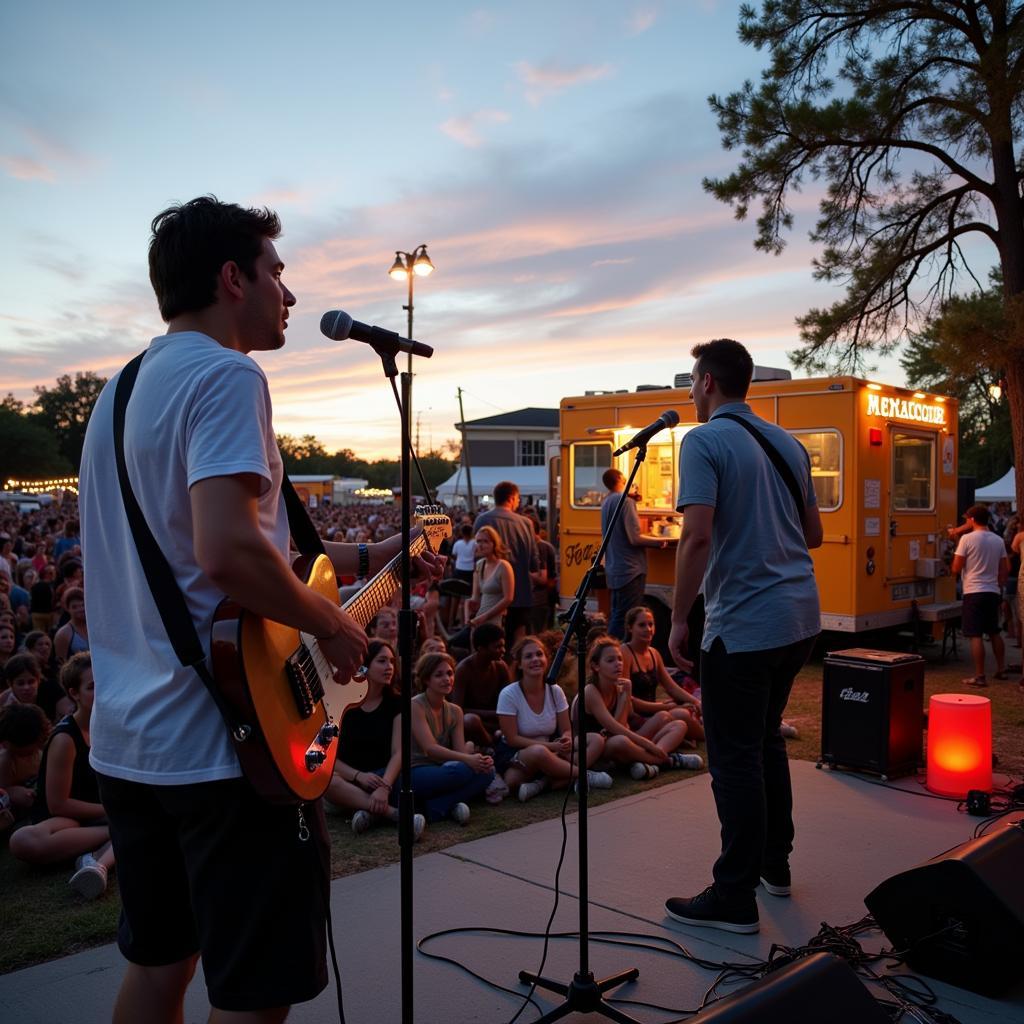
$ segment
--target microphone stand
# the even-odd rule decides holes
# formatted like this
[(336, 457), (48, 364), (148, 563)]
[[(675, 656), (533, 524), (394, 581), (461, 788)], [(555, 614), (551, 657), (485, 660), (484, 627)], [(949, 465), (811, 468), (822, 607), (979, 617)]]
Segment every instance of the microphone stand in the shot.
[(622, 513), (623, 503), (628, 500), (635, 476), (647, 453), (646, 443), (638, 444), (636, 458), (621, 498), (614, 510), (601, 544), (579, 586), (570, 609), (558, 618), (569, 624), (546, 678), (547, 685), (555, 685), (572, 637), (576, 639), (579, 686), (576, 702), (578, 816), (579, 938), (579, 966), (571, 982), (564, 984), (527, 971), (519, 971), (519, 981), (564, 995), (565, 1000), (537, 1020), (534, 1024), (548, 1024), (572, 1013), (595, 1013), (622, 1024), (641, 1024), (637, 1019), (611, 1005), (604, 997), (605, 992), (638, 978), (639, 970), (633, 967), (601, 980), (595, 979), (589, 965), (589, 910), (587, 770), (586, 765), (586, 717), (584, 711), (584, 697), (586, 673), (586, 642), (587, 626), (585, 616), (586, 599), (592, 587), (595, 574)]
[(411, 777), (411, 731), (412, 663), (416, 618), (411, 608), (411, 462), (415, 462), (426, 497), (430, 500), (431, 494), (411, 442), (411, 372), (401, 372), (401, 398), (394, 382), (398, 369), (393, 355), (378, 349), (385, 375), (389, 378), (398, 406), (401, 424), (401, 471), (402, 507), (401, 524), (402, 546), (400, 565), (402, 602), (399, 614), (399, 658), (401, 666), (401, 746), (402, 762), (398, 808), (399, 812), (401, 957), (401, 984), (402, 1024), (413, 1024), (414, 986), (413, 956), (415, 945), (413, 929), (413, 822), (414, 800)]

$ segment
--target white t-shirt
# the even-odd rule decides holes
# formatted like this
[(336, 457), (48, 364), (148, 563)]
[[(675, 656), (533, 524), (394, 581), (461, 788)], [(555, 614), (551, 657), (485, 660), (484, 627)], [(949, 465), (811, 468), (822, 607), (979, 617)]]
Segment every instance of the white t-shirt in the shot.
[(557, 714), (568, 709), (568, 703), (563, 690), (559, 685), (545, 686), (545, 700), (542, 712), (538, 714), (530, 707), (518, 682), (514, 682), (500, 690), (495, 712), (499, 715), (516, 715), (519, 735), (527, 738), (550, 739), (557, 730)]
[[(80, 503), (87, 611), (96, 690), (91, 722), (91, 764), (97, 771), (118, 778), (152, 784), (187, 784), (235, 777), (242, 774), (222, 717), (197, 672), (178, 663), (152, 598), (128, 524), (117, 479), (112, 426), (116, 376), (103, 388), (88, 427), (82, 459)], [(224, 596), (203, 573), (195, 559), (189, 488), (202, 479), (246, 473), (256, 474), (265, 480), (259, 503), (260, 528), (287, 557), (289, 531), (281, 494), (282, 467), (272, 424), (272, 411), (265, 376), (254, 360), (194, 331), (154, 338), (142, 364), (127, 411), (125, 457), (132, 486), (146, 521), (172, 568), (207, 652), (213, 613)]]
[(455, 558), (455, 569), (462, 571), (474, 571), (476, 559), (475, 548), (475, 541), (471, 539), (467, 541), (459, 537), (452, 546), (452, 553)]
[(961, 572), (962, 590), (963, 594), (988, 592), (1000, 593), (998, 577), (1000, 563), (1003, 558), (1007, 557), (1004, 542), (998, 535), (988, 530), (974, 530), (961, 536), (955, 555), (965, 558), (965, 563)]

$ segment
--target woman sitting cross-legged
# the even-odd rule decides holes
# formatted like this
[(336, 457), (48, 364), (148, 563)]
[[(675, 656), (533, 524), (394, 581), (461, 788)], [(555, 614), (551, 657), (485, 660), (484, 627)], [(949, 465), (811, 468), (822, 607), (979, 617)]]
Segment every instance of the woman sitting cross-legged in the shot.
[(600, 731), (606, 736), (604, 757), (618, 763), (630, 765), (630, 774), (635, 779), (654, 778), (661, 766), (680, 768), (697, 766), (687, 762), (693, 755), (675, 754), (686, 733), (686, 723), (653, 715), (638, 731), (629, 727), (630, 716), (633, 711), (630, 680), (623, 677), (623, 662), (619, 640), (605, 635), (594, 641), (588, 652), (589, 675), (584, 691), (584, 710), (588, 731)]
[(61, 684), (75, 705), (75, 710), (55, 725), (44, 750), (38, 776), (37, 793), (32, 809), (33, 824), (15, 831), (9, 840), (12, 856), (29, 863), (46, 864), (75, 859), (76, 871), (70, 879), (71, 888), (87, 899), (95, 899), (107, 889), (107, 872), (115, 865), (105, 813), (100, 801), (96, 777), (89, 763), (90, 721), (94, 698), (94, 683), (89, 652), (72, 655), (61, 669)]
[[(631, 693), (633, 709), (632, 727), (644, 734), (643, 728), (650, 719), (660, 715), (662, 722), (673, 719), (686, 723), (686, 740), (704, 740), (700, 701), (676, 683), (668, 673), (659, 651), (652, 646), (655, 630), (655, 620), (652, 612), (646, 606), (638, 606), (629, 610), (625, 617), (626, 641), (621, 650), (625, 669), (632, 684)], [(694, 754), (693, 768), (703, 768), (703, 760)], [(659, 700), (656, 695), (659, 684), (667, 695), (667, 699)]]
[(454, 684), (454, 661), (448, 654), (430, 653), (421, 656), (415, 665), (415, 682), (420, 692), (412, 700), (412, 758), (411, 765), (412, 787), (418, 802), (422, 802), (428, 821), (434, 822), (449, 816), (460, 824), (466, 824), (471, 816), (467, 801), (484, 794), (495, 777), (493, 758), (475, 751), (473, 744), (465, 740), (462, 708), (446, 699)]
[[(495, 764), (511, 791), (517, 787), (520, 801), (529, 800), (547, 787), (562, 788), (578, 776), (578, 758), (570, 756), (572, 742), (567, 698), (559, 685), (548, 686), (545, 681), (548, 659), (547, 650), (536, 637), (523, 637), (512, 649), (513, 668), (519, 679), (501, 690), (497, 703), (497, 713), (502, 736), (495, 747)], [(605, 744), (603, 736), (595, 731), (587, 734), (586, 763), (588, 767), (600, 758)], [(587, 770), (587, 783), (591, 789), (611, 788), (612, 779), (606, 772)]]
[[(376, 820), (398, 821), (397, 782), (401, 769), (400, 699), (395, 683), (395, 655), (390, 643), (374, 638), (368, 645), (365, 663), (360, 672), (368, 687), (366, 697), (359, 706), (348, 711), (342, 719), (337, 759), (325, 797), (333, 805), (353, 811), (352, 828), (356, 835), (366, 832)], [(414, 817), (414, 836), (418, 840), (425, 826), (424, 816), (417, 813)]]

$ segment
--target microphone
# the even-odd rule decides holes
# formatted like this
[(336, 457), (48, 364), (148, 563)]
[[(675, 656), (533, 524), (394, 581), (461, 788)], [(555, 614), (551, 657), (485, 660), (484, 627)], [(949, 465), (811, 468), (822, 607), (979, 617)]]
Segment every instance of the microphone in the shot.
[(395, 356), (400, 352), (430, 358), (434, 351), (432, 347), (414, 340), (403, 338), (396, 333), (376, 326), (370, 326), (355, 320), (343, 311), (335, 310), (326, 312), (322, 317), (320, 327), (323, 334), (330, 339), (339, 341), (351, 339), (369, 344), (380, 354)]
[(640, 431), (629, 441), (613, 453), (613, 457), (617, 457), (629, 450), (638, 447), (645, 446), (654, 435), (664, 429), (673, 427), (679, 423), (679, 416), (676, 411), (671, 409), (665, 411), (658, 419)]

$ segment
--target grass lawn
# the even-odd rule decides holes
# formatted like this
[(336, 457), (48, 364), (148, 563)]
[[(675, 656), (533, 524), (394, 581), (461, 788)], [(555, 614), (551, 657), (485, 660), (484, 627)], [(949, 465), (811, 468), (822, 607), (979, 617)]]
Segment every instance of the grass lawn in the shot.
[[(38, 868), (15, 862), (4, 843), (0, 848), (0, 933), (5, 937), (0, 949), (0, 974), (113, 940), (119, 911), (116, 871), (111, 874), (110, 890), (102, 899), (85, 904), (68, 889), (69, 867)], [(471, 822), (465, 828), (445, 821), (429, 829), (416, 847), (416, 857), (453, 845), (559, 815), (563, 794), (547, 792), (525, 804), (510, 799), (497, 806), (475, 805)], [(399, 853), (395, 828), (379, 827), (359, 837), (353, 836), (347, 818), (335, 813), (327, 815), (332, 838), (332, 876), (341, 877), (398, 861)], [(998, 759), (997, 772), (1020, 778), (1024, 775), (1024, 695), (1014, 678), (1012, 682), (993, 683), (981, 693), (993, 699), (993, 746)], [(789, 742), (790, 756), (795, 759), (816, 760), (820, 753), (820, 708), (822, 656), (819, 652), (795, 682), (786, 718), (800, 730), (800, 739)], [(961, 679), (970, 674), (964, 642), (960, 642), (960, 659), (951, 658), (944, 666), (937, 662), (937, 648), (926, 648), (925, 694), (963, 691)], [(651, 782), (637, 783), (620, 774), (612, 791), (591, 792), (590, 802), (595, 805), (646, 789), (690, 777), (692, 773), (665, 772)], [(1009, 647), (1009, 661), (1019, 663), (1021, 650)], [(996, 784), (1006, 781), (1002, 774), (996, 774)], [(846, 645), (841, 641), (832, 648)]]

